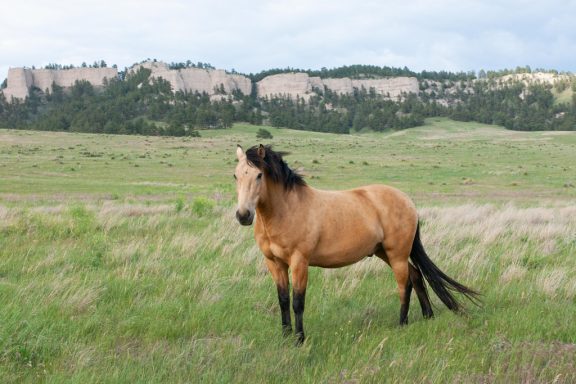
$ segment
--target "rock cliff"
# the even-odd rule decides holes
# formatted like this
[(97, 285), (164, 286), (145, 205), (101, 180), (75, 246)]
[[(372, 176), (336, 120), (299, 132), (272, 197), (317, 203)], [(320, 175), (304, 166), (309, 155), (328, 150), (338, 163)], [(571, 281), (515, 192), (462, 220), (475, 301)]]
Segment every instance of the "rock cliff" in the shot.
[(194, 68), (170, 69), (167, 64), (160, 62), (153, 62), (149, 61), (132, 67), (131, 72), (143, 67), (151, 70), (151, 76), (157, 78), (162, 78), (171, 83), (173, 91), (205, 92), (212, 96), (217, 94), (216, 90), (223, 86), (225, 94), (230, 94), (237, 89), (246, 95), (250, 95), (252, 89), (251, 80), (245, 76), (234, 74), (230, 74), (223, 70)]
[(315, 94), (314, 88), (318, 88), (323, 89), (322, 79), (316, 77), (311, 77), (305, 73), (285, 73), (281, 74), (268, 76), (257, 83), (257, 93), (259, 97), (272, 97), (274, 96), (295, 98), (300, 97), (306, 100), (311, 96)]
[[(306, 73), (285, 73), (266, 77), (257, 83), (257, 93), (259, 97), (281, 96), (294, 98), (299, 97), (307, 100), (319, 90), (323, 92), (325, 88), (340, 94), (348, 94), (353, 93), (355, 89), (373, 89), (378, 93), (394, 100), (406, 93), (418, 93), (419, 89), (418, 80), (412, 77), (402, 77), (375, 79), (323, 78), (310, 76)], [(247, 76), (227, 73), (225, 70), (194, 68), (170, 69), (166, 63), (154, 61), (148, 61), (134, 66), (129, 70), (133, 72), (143, 67), (149, 69), (152, 77), (166, 79), (172, 86), (173, 91), (206, 92), (214, 100), (219, 99), (238, 90), (248, 96), (252, 90), (252, 82)], [(52, 83), (65, 87), (71, 87), (76, 80), (85, 80), (97, 87), (103, 85), (105, 78), (115, 78), (118, 74), (116, 68), (78, 68), (62, 70), (13, 68), (8, 71), (7, 88), (2, 91), (7, 99), (13, 98), (22, 99), (28, 96), (30, 87), (36, 87), (44, 91), (51, 88)]]
[(8, 100), (12, 98), (22, 99), (28, 96), (30, 87), (36, 87), (44, 91), (51, 88), (53, 83), (62, 87), (70, 87), (78, 80), (86, 80), (96, 87), (103, 86), (105, 78), (111, 79), (117, 77), (118, 73), (116, 68), (78, 68), (62, 70), (41, 69), (11, 68), (8, 73), (7, 82), (7, 87), (2, 91)]
[(306, 100), (316, 94), (314, 89), (319, 89), (323, 91), (325, 87), (334, 92), (341, 94), (350, 94), (354, 92), (354, 89), (360, 89), (364, 88), (368, 90), (372, 88), (379, 94), (395, 99), (399, 97), (404, 93), (419, 93), (419, 87), (418, 80), (413, 77), (400, 77), (376, 79), (325, 78), (312, 77), (305, 73), (286, 73), (266, 77), (257, 83), (258, 97), (287, 96), (294, 98), (298, 96)]
[[(222, 96), (218, 94), (223, 86), (224, 94), (229, 94), (238, 89), (245, 95), (250, 95), (252, 88), (251, 80), (245, 76), (227, 73), (223, 70), (219, 70), (195, 68), (186, 68), (175, 70), (169, 68), (167, 64), (160, 62), (150, 62), (134, 65), (129, 71), (134, 71), (141, 67), (150, 69), (152, 77), (160, 78), (161, 77), (170, 82), (174, 91), (205, 92), (217, 99)], [(8, 71), (7, 88), (2, 91), (7, 99), (13, 98), (22, 99), (28, 96), (30, 87), (36, 87), (44, 91), (51, 88), (53, 82), (62, 87), (71, 87), (76, 80), (86, 80), (95, 86), (102, 86), (105, 78), (115, 78), (119, 74), (115, 68), (78, 68), (61, 70), (13, 68)]]

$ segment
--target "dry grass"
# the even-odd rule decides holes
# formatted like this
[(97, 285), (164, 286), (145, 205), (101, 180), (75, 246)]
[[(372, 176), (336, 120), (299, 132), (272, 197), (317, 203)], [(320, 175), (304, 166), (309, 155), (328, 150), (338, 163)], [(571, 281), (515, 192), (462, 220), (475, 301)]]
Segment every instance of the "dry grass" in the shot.
[(156, 225), (159, 217), (168, 213), (174, 210), (174, 206), (165, 204), (153, 205), (151, 206), (140, 204), (119, 203), (107, 201), (98, 209), (97, 218), (99, 222), (106, 231), (125, 223), (132, 218), (144, 218), (140, 220), (142, 224), (146, 223), (146, 226), (152, 227)]
[[(481, 280), (496, 268), (500, 276), (500, 281), (504, 284), (528, 278), (532, 281), (532, 286), (551, 297), (561, 294), (568, 299), (574, 296), (573, 281), (567, 276), (576, 276), (576, 269), (560, 255), (567, 248), (574, 250), (576, 237), (576, 206), (568, 204), (551, 207), (533, 207), (523, 208), (509, 204), (502, 207), (491, 205), (468, 205), (438, 208), (423, 208), (419, 212), (426, 225), (422, 232), (423, 242), (441, 265), (462, 264), (466, 266), (464, 272), (467, 279)], [(537, 275), (527, 274), (528, 270), (539, 266), (550, 266), (539, 271)]]
[(510, 264), (502, 273), (500, 279), (500, 283), (506, 284), (513, 281), (517, 281), (522, 279), (528, 271), (525, 267), (513, 264)]
[(573, 218), (576, 211), (576, 206), (571, 206), (546, 208), (542, 207), (536, 208), (521, 208), (510, 204), (503, 207), (499, 207), (492, 205), (467, 205), (452, 207), (436, 208), (424, 208), (420, 210), (420, 217), (433, 229), (434, 235), (431, 241), (438, 242), (448, 241), (441, 239), (448, 237), (450, 242), (453, 243), (472, 238), (485, 245), (493, 243), (500, 237), (505, 237), (514, 241), (528, 238), (544, 243), (553, 239), (569, 238), (575, 234), (576, 224)]

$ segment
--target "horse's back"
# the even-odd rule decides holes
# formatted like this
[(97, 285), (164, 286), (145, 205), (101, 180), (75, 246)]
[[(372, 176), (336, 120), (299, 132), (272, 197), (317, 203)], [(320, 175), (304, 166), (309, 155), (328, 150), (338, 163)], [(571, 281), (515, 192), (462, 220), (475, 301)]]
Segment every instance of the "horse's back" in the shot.
[(343, 191), (321, 191), (325, 199), (332, 202), (332, 208), (337, 205), (349, 208), (361, 212), (369, 211), (378, 215), (380, 219), (405, 217), (409, 221), (417, 222), (417, 217), (415, 205), (409, 197), (402, 191), (394, 187), (382, 184), (374, 184)]
[(387, 215), (398, 215), (410, 217), (417, 220), (416, 209), (414, 204), (407, 194), (394, 187), (382, 184), (374, 184), (350, 190), (358, 195), (366, 195), (369, 199), (375, 210), (383, 212)]
[(416, 229), (417, 218), (414, 204), (404, 193), (393, 187), (382, 185), (370, 185), (344, 191), (326, 191), (316, 190), (317, 195), (315, 200), (318, 210), (311, 233), (318, 231), (317, 257), (312, 259), (322, 260), (322, 263), (311, 260), (312, 265), (321, 265), (328, 260), (336, 266), (352, 263), (363, 257), (373, 254), (374, 249), (385, 243), (385, 239), (396, 239), (408, 236), (411, 243)]

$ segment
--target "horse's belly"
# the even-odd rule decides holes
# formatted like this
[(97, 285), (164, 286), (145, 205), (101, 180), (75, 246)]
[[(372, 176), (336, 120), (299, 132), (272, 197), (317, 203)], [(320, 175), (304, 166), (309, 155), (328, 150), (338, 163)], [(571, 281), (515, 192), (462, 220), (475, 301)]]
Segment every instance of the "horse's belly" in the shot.
[(337, 268), (342, 267), (353, 264), (363, 259), (369, 255), (366, 254), (360, 255), (333, 255), (330, 257), (311, 257), (309, 265), (312, 266), (326, 268)]
[(372, 256), (375, 250), (381, 242), (376, 236), (364, 235), (366, 236), (356, 236), (353, 238), (334, 240), (331, 244), (318, 247), (310, 257), (309, 265), (327, 268), (337, 268), (355, 263), (363, 259), (368, 256)]

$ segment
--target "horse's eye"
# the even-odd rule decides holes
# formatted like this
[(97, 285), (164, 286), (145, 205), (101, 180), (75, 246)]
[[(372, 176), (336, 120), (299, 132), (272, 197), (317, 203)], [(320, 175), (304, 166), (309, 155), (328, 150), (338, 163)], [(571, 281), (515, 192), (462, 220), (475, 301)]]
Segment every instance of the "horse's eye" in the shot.
[(236, 175), (234, 174), (233, 176), (235, 180), (237, 179)]
[(262, 173), (259, 173), (257, 176), (257, 180), (260, 180), (262, 176)]

